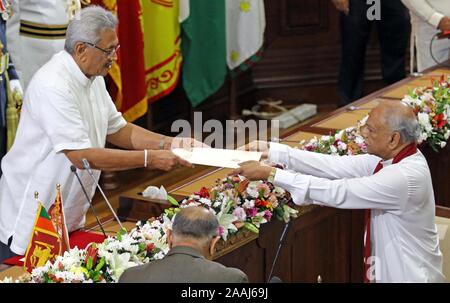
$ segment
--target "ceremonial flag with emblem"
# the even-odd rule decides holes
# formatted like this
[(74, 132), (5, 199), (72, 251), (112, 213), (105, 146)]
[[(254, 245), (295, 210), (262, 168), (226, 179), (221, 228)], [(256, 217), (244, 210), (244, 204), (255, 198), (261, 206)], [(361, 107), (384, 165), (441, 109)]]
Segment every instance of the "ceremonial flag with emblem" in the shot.
[(123, 115), (126, 120), (130, 122), (134, 121), (145, 114), (148, 108), (147, 87), (145, 77), (144, 42), (142, 24), (142, 9), (140, 0), (92, 0), (91, 4), (101, 5), (118, 16), (119, 21), (118, 34), (121, 47), (118, 56), (118, 62), (113, 64), (109, 74), (114, 83), (107, 89), (112, 92), (116, 107)]
[(243, 0), (239, 1), (233, 0), (226, 0), (227, 54), (227, 62), (229, 69), (233, 71), (231, 75), (239, 71), (244, 71), (249, 68), (252, 64), (260, 60), (262, 54), (262, 50), (264, 39), (264, 33), (266, 24), (264, 4), (264, 0)]
[(61, 253), (61, 240), (56, 231), (50, 218), (50, 217), (41, 202), (38, 201), (38, 209), (32, 232), (31, 239), (25, 255), (24, 267), (29, 273), (35, 268), (42, 266), (49, 260), (51, 260)]
[(61, 194), (61, 190), (60, 185), (57, 185), (56, 191), (56, 195), (55, 200), (53, 204), (50, 208), (48, 212), (54, 227), (58, 235), (61, 240), (61, 245), (60, 254), (61, 254), (70, 248), (68, 231), (67, 229), (62, 200)]
[(182, 51), (184, 62), (182, 75), (183, 87), (192, 105), (197, 106), (207, 98), (218, 90), (223, 84), (227, 73), (226, 52), (225, 8), (225, 0), (195, 0), (197, 1), (190, 1), (189, 11), (190, 10), (189, 16), (182, 24)]
[(143, 15), (144, 41), (145, 49), (144, 49), (146, 72), (146, 79), (149, 101), (154, 101), (171, 93), (178, 83), (182, 64), (181, 45), (181, 30), (179, 20), (180, 0), (152, 0), (150, 1), (143, 1)]

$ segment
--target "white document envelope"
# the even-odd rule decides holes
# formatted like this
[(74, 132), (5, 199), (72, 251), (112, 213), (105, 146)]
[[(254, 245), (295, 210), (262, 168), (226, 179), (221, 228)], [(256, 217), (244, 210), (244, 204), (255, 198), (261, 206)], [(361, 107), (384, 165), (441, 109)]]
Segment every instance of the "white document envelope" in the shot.
[(246, 151), (226, 149), (204, 148), (193, 148), (192, 150), (188, 150), (180, 148), (177, 148), (172, 150), (174, 154), (187, 161), (193, 164), (195, 164), (211, 166), (227, 168), (237, 168), (240, 166), (237, 164), (247, 161), (260, 161), (263, 152)]

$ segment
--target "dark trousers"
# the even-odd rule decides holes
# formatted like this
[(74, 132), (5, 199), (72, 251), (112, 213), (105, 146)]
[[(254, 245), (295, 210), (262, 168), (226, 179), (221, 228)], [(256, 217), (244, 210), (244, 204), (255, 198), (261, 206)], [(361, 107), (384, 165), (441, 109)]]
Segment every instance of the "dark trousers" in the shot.
[(377, 26), (381, 55), (381, 65), (383, 81), (387, 84), (392, 84), (406, 77), (405, 60), (410, 32), (410, 19), (408, 9), (398, 0), (381, 0), (381, 20), (370, 21), (367, 17), (367, 11), (373, 5), (368, 5), (366, 0), (350, 0), (350, 11), (349, 15), (341, 14), (341, 37), (342, 41), (341, 62), (338, 87), (338, 91), (340, 98), (338, 106), (343, 106), (360, 98), (363, 96), (364, 66), (366, 49), (370, 36), (371, 30), (373, 26)]
[(3, 263), (3, 261), (9, 258), (16, 256), (16, 255), (18, 255), (11, 251), (9, 246), (12, 241), (12, 237), (11, 237), (8, 242), (9, 242), (8, 245), (1, 242), (0, 243), (0, 263)]

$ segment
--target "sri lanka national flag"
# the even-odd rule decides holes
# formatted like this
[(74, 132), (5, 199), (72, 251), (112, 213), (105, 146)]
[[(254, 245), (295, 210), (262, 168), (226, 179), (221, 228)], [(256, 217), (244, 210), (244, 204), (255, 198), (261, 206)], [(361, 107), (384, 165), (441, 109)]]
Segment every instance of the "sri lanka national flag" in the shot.
[(24, 267), (29, 273), (33, 269), (44, 265), (47, 261), (52, 259), (61, 254), (62, 246), (61, 240), (55, 229), (50, 217), (47, 212), (42, 203), (38, 202), (38, 209), (30, 242), (25, 255)]

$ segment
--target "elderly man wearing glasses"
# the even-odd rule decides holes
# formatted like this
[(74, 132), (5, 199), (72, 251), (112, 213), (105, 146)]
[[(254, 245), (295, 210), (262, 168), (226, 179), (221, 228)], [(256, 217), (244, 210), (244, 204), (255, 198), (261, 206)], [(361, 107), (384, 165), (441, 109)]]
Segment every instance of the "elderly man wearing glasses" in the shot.
[[(0, 261), (14, 254), (23, 254), (30, 239), (37, 206), (33, 193), (37, 190), (47, 210), (54, 199), (54, 188), (57, 183), (61, 184), (67, 225), (69, 232), (80, 228), (84, 225), (86, 212), (89, 206), (80, 187), (70, 169), (71, 165), (83, 168), (82, 159), (88, 159), (98, 180), (101, 170), (124, 170), (142, 167), (149, 169), (170, 170), (178, 166), (192, 166), (171, 152), (171, 146), (198, 145), (202, 144), (190, 138), (169, 138), (126, 122), (120, 113), (116, 109), (106, 89), (104, 79), (117, 55), (119, 44), (116, 29), (118, 22), (116, 17), (99, 6), (91, 6), (84, 9), (69, 23), (64, 50), (58, 53), (35, 74), (26, 91), (17, 136), (10, 152), (3, 158), (2, 167), (4, 174), (0, 180)], [(80, 174), (90, 195), (94, 195), (95, 187), (94, 182), (83, 169)], [(107, 141), (122, 149), (104, 148)]]

